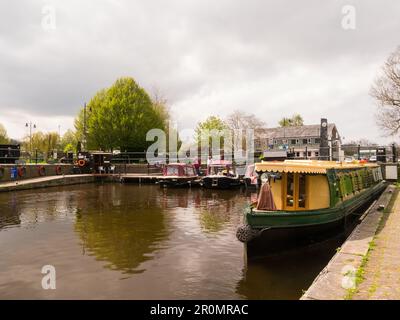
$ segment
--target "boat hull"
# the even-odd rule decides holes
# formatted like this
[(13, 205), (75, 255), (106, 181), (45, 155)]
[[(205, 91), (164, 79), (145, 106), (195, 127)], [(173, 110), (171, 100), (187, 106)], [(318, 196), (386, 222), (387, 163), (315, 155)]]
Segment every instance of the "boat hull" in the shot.
[(255, 190), (259, 188), (259, 185), (256, 183), (252, 183), (252, 182), (251, 178), (245, 177), (243, 180), (245, 187), (250, 190)]
[(374, 199), (385, 189), (386, 185), (383, 181), (368, 189), (348, 200), (344, 201), (332, 208), (318, 210), (289, 212), (284, 212), (280, 211), (276, 212), (255, 212), (249, 209), (246, 213), (246, 220), (247, 224), (251, 229), (254, 235), (246, 242), (247, 248), (249, 253), (260, 247), (264, 250), (278, 248), (282, 244), (293, 242), (298, 244), (311, 239), (316, 239), (321, 235), (329, 237), (338, 233), (345, 224), (348, 216), (363, 207)]
[(200, 186), (200, 180), (196, 177), (188, 177), (168, 178), (167, 177), (159, 179), (157, 183), (162, 187), (178, 188), (182, 188), (195, 187)]
[(227, 189), (236, 188), (241, 186), (241, 182), (239, 178), (237, 177), (216, 176), (207, 176), (203, 178), (202, 179), (202, 184), (205, 188), (212, 189)]

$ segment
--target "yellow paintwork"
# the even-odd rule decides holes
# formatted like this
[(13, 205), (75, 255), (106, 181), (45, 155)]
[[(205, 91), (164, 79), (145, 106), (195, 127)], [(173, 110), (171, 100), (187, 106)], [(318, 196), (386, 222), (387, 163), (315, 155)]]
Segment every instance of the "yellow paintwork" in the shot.
[[(330, 201), (329, 186), (326, 175), (306, 175), (306, 207), (302, 208), (294, 207), (295, 208), (285, 206), (286, 190), (286, 173), (282, 174), (282, 179), (277, 180), (272, 179), (269, 181), (275, 204), (278, 210), (287, 210), (291, 211), (308, 210), (320, 209), (329, 207)], [(296, 190), (295, 195), (295, 203), (299, 202), (298, 201), (298, 190)], [(295, 179), (295, 183), (297, 186), (298, 177), (296, 174)]]
[(280, 180), (275, 180), (271, 179), (270, 184), (272, 193), (276, 208), (279, 210), (282, 210), (282, 184), (283, 186), (282, 181), (284, 180), (278, 179)]
[(326, 175), (308, 175), (306, 178), (307, 197), (308, 201), (307, 200), (308, 208), (306, 209), (312, 210), (317, 209), (328, 208), (330, 204), (330, 193), (328, 181)]
[(277, 172), (308, 173), (316, 173), (325, 174), (328, 169), (350, 169), (370, 167), (378, 167), (377, 164), (357, 162), (350, 163), (342, 162), (329, 161), (307, 160), (286, 160), (282, 162), (268, 162), (255, 163), (255, 171), (270, 172)]

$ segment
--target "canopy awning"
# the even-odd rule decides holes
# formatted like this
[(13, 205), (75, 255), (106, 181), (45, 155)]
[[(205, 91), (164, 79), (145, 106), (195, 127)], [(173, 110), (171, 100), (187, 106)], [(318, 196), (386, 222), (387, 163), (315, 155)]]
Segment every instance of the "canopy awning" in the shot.
[(299, 173), (322, 174), (326, 174), (328, 169), (355, 169), (364, 167), (377, 166), (372, 164), (356, 163), (348, 163), (329, 161), (303, 160), (286, 160), (282, 162), (263, 162), (255, 164), (255, 170), (258, 172), (272, 172)]

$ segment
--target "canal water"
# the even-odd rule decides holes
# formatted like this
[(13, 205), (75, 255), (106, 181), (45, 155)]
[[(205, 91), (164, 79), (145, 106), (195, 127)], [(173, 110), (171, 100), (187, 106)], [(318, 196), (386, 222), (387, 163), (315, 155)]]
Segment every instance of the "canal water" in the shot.
[[(336, 239), (275, 255), (255, 258), (246, 258), (244, 246), (235, 237), (236, 227), (242, 223), (243, 208), (256, 198), (256, 194), (242, 190), (226, 191), (213, 191), (201, 189), (163, 189), (155, 185), (89, 184), (0, 194), (0, 299), (72, 298), (77, 299), (298, 299), (330, 259), (343, 239)], [(43, 290), (41, 284), (43, 275), (41, 271), (44, 265), (53, 265), (56, 271), (56, 290)]]

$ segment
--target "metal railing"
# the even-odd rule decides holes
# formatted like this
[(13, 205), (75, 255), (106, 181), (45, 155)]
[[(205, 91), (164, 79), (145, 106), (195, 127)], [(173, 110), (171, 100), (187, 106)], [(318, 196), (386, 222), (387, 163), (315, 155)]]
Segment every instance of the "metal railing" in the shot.
[[(351, 145), (344, 145), (340, 147), (323, 147), (315, 148), (314, 146), (294, 147), (283, 151), (287, 151), (287, 158), (298, 159), (329, 160), (337, 161), (362, 160), (360, 159), (370, 160), (376, 158), (380, 162), (397, 162), (398, 159), (396, 146), (373, 146)], [(31, 153), (29, 151), (21, 149), (16, 150), (12, 150), (8, 147), (5, 148), (0, 146), (0, 163), (5, 163), (14, 164), (19, 162), (32, 163), (56, 163), (67, 159), (67, 154), (56, 150), (46, 153), (36, 150)], [(122, 152), (124, 153), (113, 154), (111, 162), (114, 164), (147, 164), (149, 163), (159, 165), (177, 161), (177, 153), (165, 154), (164, 157), (147, 159), (145, 152)], [(258, 150), (250, 156), (253, 159), (248, 159), (248, 162), (256, 162), (263, 158), (264, 151)], [(181, 153), (178, 158), (178, 162), (194, 163), (195, 157), (183, 157)], [(209, 153), (203, 153), (198, 156), (202, 159), (203, 166), (207, 160)], [(230, 154), (228, 158), (237, 164), (241, 163), (243, 159), (236, 159)], [(212, 158), (215, 159), (220, 159), (224, 152), (222, 151)], [(77, 159), (75, 154), (73, 160)]]

